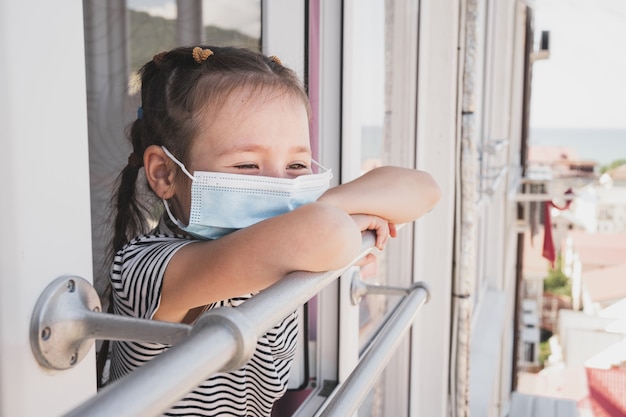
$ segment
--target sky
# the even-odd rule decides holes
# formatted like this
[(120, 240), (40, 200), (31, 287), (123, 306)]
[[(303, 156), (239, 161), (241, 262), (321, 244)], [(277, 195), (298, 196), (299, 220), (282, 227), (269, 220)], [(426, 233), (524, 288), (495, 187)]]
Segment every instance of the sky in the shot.
[(546, 60), (535, 61), (533, 68), (530, 123), (532, 128), (599, 128), (626, 129), (626, 0), (535, 0), (535, 31), (538, 37), (542, 30), (550, 30), (550, 57)]

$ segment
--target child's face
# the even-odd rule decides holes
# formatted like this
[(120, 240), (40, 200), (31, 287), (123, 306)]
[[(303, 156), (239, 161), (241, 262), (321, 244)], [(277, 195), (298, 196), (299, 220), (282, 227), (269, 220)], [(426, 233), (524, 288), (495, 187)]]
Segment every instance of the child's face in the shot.
[(289, 178), (311, 173), (311, 152), (309, 140), (309, 127), (307, 110), (304, 103), (293, 95), (277, 93), (271, 90), (251, 95), (247, 90), (234, 92), (225, 102), (223, 106), (217, 109), (212, 106), (205, 110), (203, 123), (198, 136), (194, 139), (189, 156), (189, 171), (210, 171)]

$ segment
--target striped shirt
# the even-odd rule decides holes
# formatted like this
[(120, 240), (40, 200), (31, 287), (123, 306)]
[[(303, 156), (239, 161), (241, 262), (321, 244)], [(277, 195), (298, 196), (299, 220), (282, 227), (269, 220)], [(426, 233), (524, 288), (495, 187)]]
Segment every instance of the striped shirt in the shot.
[[(214, 374), (165, 412), (164, 416), (269, 416), (274, 402), (284, 394), (288, 381), (290, 366), (294, 355), (298, 334), (297, 317), (295, 311), (258, 340), (256, 350), (251, 360), (241, 368), (235, 371)], [(159, 307), (163, 277), (167, 265), (177, 250), (194, 241), (189, 238), (172, 233), (163, 222), (152, 232), (135, 238), (116, 254), (111, 271), (111, 280), (114, 299), (114, 313), (124, 316), (151, 319)], [(110, 381), (115, 381), (168, 349), (169, 345), (154, 343), (113, 341), (111, 351)], [(207, 308), (236, 307), (252, 296), (247, 295), (210, 304)]]

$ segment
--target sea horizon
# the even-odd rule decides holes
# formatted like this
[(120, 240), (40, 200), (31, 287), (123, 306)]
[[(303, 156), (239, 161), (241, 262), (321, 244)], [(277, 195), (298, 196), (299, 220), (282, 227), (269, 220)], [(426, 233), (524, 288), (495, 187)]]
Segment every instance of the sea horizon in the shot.
[(620, 160), (626, 160), (626, 129), (612, 128), (549, 128), (531, 127), (529, 134), (529, 146), (557, 146), (571, 148), (575, 153), (579, 160), (592, 161), (596, 162), (601, 166), (609, 165), (613, 162)]

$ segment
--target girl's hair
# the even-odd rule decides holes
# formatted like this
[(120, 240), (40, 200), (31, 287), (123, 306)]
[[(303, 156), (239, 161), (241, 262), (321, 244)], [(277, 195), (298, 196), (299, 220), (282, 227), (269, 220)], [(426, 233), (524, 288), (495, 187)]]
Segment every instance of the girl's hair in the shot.
[(129, 130), (133, 151), (127, 165), (121, 172), (114, 201), (115, 206), (114, 231), (112, 247), (114, 253), (120, 249), (132, 238), (145, 231), (150, 208), (139, 200), (136, 186), (138, 173), (141, 167), (144, 151), (150, 145), (164, 146), (185, 164), (188, 160), (188, 152), (192, 140), (198, 133), (200, 128), (211, 128), (203, 124), (200, 116), (207, 107), (217, 108), (234, 91), (244, 89), (254, 94), (265, 90), (300, 98), (309, 111), (309, 102), (302, 83), (293, 71), (283, 66), (277, 57), (269, 57), (244, 49), (229, 47), (202, 46), (198, 47), (180, 47), (157, 55), (141, 68), (141, 105), (136, 119)]

